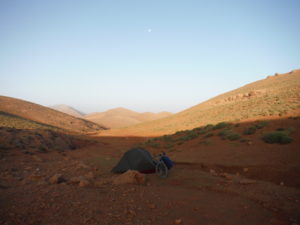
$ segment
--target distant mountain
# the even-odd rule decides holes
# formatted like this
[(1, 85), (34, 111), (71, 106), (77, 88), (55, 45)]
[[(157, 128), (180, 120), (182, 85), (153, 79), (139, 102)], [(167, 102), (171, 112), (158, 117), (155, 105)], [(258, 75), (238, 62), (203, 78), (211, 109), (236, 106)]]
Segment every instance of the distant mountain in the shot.
[(49, 107), (56, 110), (70, 115), (73, 116), (80, 118), (84, 118), (82, 117), (86, 114), (82, 113), (74, 108), (70, 106), (63, 104), (59, 104), (61, 105), (56, 105)]
[(116, 128), (125, 127), (141, 123), (147, 121), (155, 120), (158, 119), (166, 117), (172, 115), (172, 113), (167, 112), (155, 113), (147, 112), (143, 113), (139, 113), (125, 108), (120, 107), (118, 108), (112, 109), (104, 112), (94, 113), (89, 114), (84, 116), (85, 119), (92, 121), (96, 123), (102, 124), (107, 127), (112, 128)]
[(269, 119), (273, 117), (281, 117), (293, 114), (299, 115), (300, 107), (300, 70), (295, 70), (284, 74), (275, 74), (264, 79), (251, 83), (239, 88), (220, 95), (206, 101), (176, 114), (159, 120), (151, 121), (136, 125), (126, 128), (109, 132), (116, 135), (126, 134), (127, 135), (138, 135), (142, 134), (149, 135), (156, 135), (172, 133), (182, 130), (191, 129), (207, 124), (213, 124), (224, 121), (240, 121), (260, 119)]
[(28, 129), (36, 128), (38, 126), (42, 127), (41, 123), (42, 124), (63, 129), (66, 130), (83, 133), (90, 132), (95, 132), (100, 130), (107, 129), (105, 127), (95, 123), (60, 112), (59, 111), (30, 102), (19, 99), (4, 96), (0, 96), (0, 112), (2, 112), (1, 116), (2, 124), (0, 122), (0, 126), (13, 127), (18, 128), (24, 126)]

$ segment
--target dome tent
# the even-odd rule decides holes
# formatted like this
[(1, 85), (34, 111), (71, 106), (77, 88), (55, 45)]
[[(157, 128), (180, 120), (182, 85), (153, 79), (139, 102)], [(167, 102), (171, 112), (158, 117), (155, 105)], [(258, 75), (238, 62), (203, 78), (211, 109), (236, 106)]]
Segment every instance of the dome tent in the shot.
[(125, 153), (118, 163), (112, 170), (113, 173), (122, 173), (127, 171), (128, 170), (136, 170), (143, 173), (154, 173), (155, 171), (155, 167), (154, 160), (151, 154), (147, 151), (141, 148), (133, 148)]

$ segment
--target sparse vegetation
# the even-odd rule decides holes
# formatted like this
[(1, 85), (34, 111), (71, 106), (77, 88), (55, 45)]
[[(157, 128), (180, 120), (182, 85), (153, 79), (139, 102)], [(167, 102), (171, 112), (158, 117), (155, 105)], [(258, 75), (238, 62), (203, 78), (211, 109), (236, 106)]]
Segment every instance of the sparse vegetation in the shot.
[(14, 128), (19, 129), (44, 129), (58, 131), (63, 129), (61, 129), (48, 125), (40, 123), (30, 120), (11, 114), (4, 112), (0, 111), (0, 127)]
[(214, 133), (211, 132), (207, 134), (204, 136), (206, 138), (214, 136)]
[(255, 125), (257, 129), (261, 129), (267, 126), (268, 124), (268, 122), (266, 121), (261, 121)]
[(225, 129), (221, 131), (217, 134), (220, 136), (224, 139), (226, 139), (231, 140), (231, 141), (240, 139), (241, 137), (240, 135), (236, 133), (229, 129)]
[(254, 134), (255, 133), (257, 128), (255, 127), (257, 126), (249, 126), (251, 127), (247, 127), (243, 132), (243, 134), (248, 135)]
[(221, 122), (217, 124), (213, 127), (214, 130), (219, 129), (221, 129), (231, 126), (231, 124), (226, 122)]
[(283, 144), (287, 144), (292, 142), (294, 140), (289, 136), (290, 132), (285, 130), (279, 130), (281, 131), (276, 131), (268, 133), (263, 136), (263, 140), (267, 143), (273, 144), (274, 143)]
[(161, 145), (157, 142), (156, 141), (155, 139), (150, 139), (144, 143), (146, 144), (144, 145), (155, 148), (159, 148), (160, 146)]

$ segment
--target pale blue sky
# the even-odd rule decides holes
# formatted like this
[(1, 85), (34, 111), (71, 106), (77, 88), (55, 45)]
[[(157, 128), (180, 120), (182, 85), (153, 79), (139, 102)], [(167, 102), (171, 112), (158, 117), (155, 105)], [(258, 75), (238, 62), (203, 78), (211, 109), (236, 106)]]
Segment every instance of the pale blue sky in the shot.
[(300, 0), (282, 0), (216, 1), (162, 0), (110, 0), (104, 1), (46, 0), (0, 0), (0, 94), (27, 100), (44, 105), (68, 104), (86, 113), (105, 110), (116, 107), (124, 107), (138, 111), (166, 111), (177, 112), (197, 104), (212, 97), (275, 73), (281, 73), (300, 68)]

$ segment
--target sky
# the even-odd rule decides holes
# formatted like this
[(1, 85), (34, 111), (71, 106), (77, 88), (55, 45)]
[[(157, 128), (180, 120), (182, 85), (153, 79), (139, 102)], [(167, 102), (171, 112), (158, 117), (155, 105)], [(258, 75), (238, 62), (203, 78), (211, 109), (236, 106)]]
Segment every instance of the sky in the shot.
[(135, 0), (81, 0), (0, 0), (0, 95), (19, 98), (46, 106), (61, 104), (67, 104), (85, 113), (98, 112), (117, 107), (123, 107), (140, 112), (158, 112), (163, 111), (178, 112), (200, 103), (210, 98), (276, 73), (284, 73), (300, 68), (300, 0), (294, 0)]

